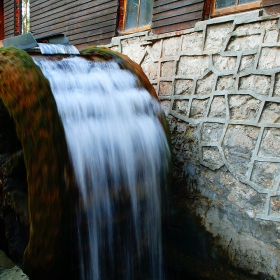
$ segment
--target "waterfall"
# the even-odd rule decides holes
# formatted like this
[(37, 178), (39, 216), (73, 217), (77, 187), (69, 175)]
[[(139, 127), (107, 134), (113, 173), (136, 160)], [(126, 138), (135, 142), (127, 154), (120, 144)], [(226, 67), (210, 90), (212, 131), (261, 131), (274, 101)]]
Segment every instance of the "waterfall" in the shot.
[(42, 54), (79, 54), (79, 52), (77, 48), (75, 46), (71, 45), (54, 44), (44, 43), (38, 43), (40, 50)]
[(116, 62), (96, 62), (87, 60), (81, 57), (71, 57), (60, 60), (51, 60), (41, 57), (35, 57), (35, 61), (49, 81), (51, 86), (64, 127), (69, 151), (81, 197), (79, 204), (80, 211), (77, 215), (77, 225), (80, 253), (81, 279), (89, 280), (106, 279), (163, 279), (162, 266), (161, 221), (161, 193), (164, 191), (167, 171), (169, 166), (170, 152), (164, 130), (158, 118), (162, 112), (159, 103), (144, 89), (137, 86), (136, 78), (128, 71), (120, 69)]

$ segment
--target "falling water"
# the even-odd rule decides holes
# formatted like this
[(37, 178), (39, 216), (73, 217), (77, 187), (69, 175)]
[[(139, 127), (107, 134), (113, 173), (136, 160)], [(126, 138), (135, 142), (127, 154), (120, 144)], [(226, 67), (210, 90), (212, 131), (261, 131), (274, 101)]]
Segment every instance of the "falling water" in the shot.
[(54, 44), (44, 43), (38, 43), (40, 50), (42, 54), (79, 54), (79, 52), (77, 48), (75, 46), (71, 45)]
[(33, 58), (50, 82), (52, 89), (65, 130), (70, 155), (74, 168), (82, 199), (80, 203), (80, 213), (77, 218), (78, 222), (79, 241), (82, 279), (158, 279), (163, 279), (162, 270), (161, 221), (161, 193), (164, 187), (170, 156), (168, 145), (164, 131), (158, 117), (161, 113), (160, 104), (144, 89), (139, 89), (134, 77), (130, 72), (120, 69), (116, 62), (95, 62), (86, 60), (80, 57), (71, 57), (56, 61), (51, 61), (45, 58)]

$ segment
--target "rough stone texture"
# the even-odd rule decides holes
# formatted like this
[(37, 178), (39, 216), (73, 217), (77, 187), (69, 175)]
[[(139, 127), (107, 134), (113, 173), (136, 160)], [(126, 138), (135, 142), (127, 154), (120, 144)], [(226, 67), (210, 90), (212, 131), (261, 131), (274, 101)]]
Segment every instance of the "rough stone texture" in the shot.
[(263, 157), (280, 157), (280, 129), (278, 128), (266, 128), (264, 131), (260, 145), (259, 152), (258, 154)]
[(180, 114), (185, 115), (186, 115), (188, 107), (189, 102), (187, 101), (189, 100), (176, 100), (173, 105), (173, 110), (174, 110)]
[(224, 138), (223, 144), (223, 148), (227, 162), (230, 168), (234, 175), (238, 178), (245, 176), (250, 166), (252, 154), (255, 147), (256, 142), (259, 131), (259, 129), (255, 127), (250, 126), (238, 125), (229, 125)]
[(275, 87), (273, 92), (273, 96), (278, 97), (280, 97), (280, 73), (278, 73), (276, 74), (276, 78)]
[(162, 47), (163, 55), (161, 56), (166, 57), (164, 56), (168, 57), (176, 55), (180, 50), (180, 45), (179, 40), (182, 38), (178, 37), (172, 37), (174, 38), (170, 38), (163, 41), (163, 49)]
[(146, 54), (144, 60), (141, 65), (143, 70), (149, 79), (152, 80), (156, 79), (158, 76), (158, 64), (156, 61), (155, 64), (149, 54)]
[(215, 84), (216, 80), (216, 76), (212, 73), (211, 72), (207, 74), (203, 79), (199, 79), (197, 82), (196, 93), (198, 95), (206, 95), (211, 93)]
[(24, 274), (22, 270), (17, 266), (6, 256), (4, 252), (0, 250), (0, 279), (3, 280), (27, 280), (30, 278), (25, 274)]
[(236, 66), (236, 62), (237, 58), (235, 57), (230, 57), (218, 55), (213, 55), (213, 61), (214, 67), (218, 70), (222, 72), (229, 71), (233, 70)]
[(190, 117), (196, 119), (196, 118), (200, 118), (204, 116), (206, 116), (206, 108), (208, 104), (209, 100), (209, 98), (205, 99), (201, 99), (203, 100), (197, 99), (193, 99), (191, 106), (190, 113)]
[(280, 66), (280, 48), (278, 47), (263, 47), (260, 55), (259, 64), (258, 62), (259, 69), (271, 69), (276, 68)]
[[(195, 28), (179, 33), (157, 35), (145, 34), (141, 40), (137, 37), (140, 45), (147, 39), (146, 53), (140, 64), (155, 87), (170, 125), (172, 150), (174, 162), (173, 182), (169, 194), (168, 214), (165, 222), (164, 241), (165, 258), (173, 267), (206, 279), (280, 279), (280, 117), (280, 56), (279, 35), (280, 17), (259, 17), (258, 11), (224, 17), (198, 23)], [(125, 37), (119, 41), (130, 39)]]
[(270, 76), (260, 75), (248, 75), (250, 76), (241, 77), (240, 80), (240, 87), (239, 85), (240, 90), (250, 90), (257, 94), (266, 95), (268, 95), (270, 87)]
[(205, 142), (205, 143), (210, 142), (217, 142), (217, 143), (221, 140), (221, 136), (224, 128), (224, 125), (220, 123), (204, 123), (202, 129), (201, 136), (201, 140)]
[(122, 53), (132, 58), (135, 62), (140, 63), (145, 53), (145, 47), (144, 47), (139, 44), (139, 40), (143, 40), (144, 39), (140, 37), (139, 39), (137, 38), (132, 38), (124, 40), (121, 41)]
[(262, 186), (263, 189), (268, 190), (272, 190), (274, 186), (276, 178), (277, 177), (279, 176), (280, 172), (280, 165), (279, 163), (267, 162), (260, 162), (256, 161), (254, 164), (254, 168), (252, 174), (252, 181)]
[(208, 168), (215, 169), (216, 169), (216, 165), (218, 169), (219, 168), (224, 165), (223, 160), (221, 156), (217, 147), (202, 147), (202, 160), (212, 166)]
[(201, 51), (203, 47), (203, 36), (202, 32), (195, 32), (193, 33), (187, 34), (182, 36), (182, 51), (191, 51), (189, 52), (197, 51)]
[(252, 71), (254, 65), (255, 57), (254, 55), (244, 55), (246, 56), (242, 56), (241, 59), (240, 63), (239, 72)]
[(171, 95), (172, 91), (172, 83), (167, 81), (161, 81), (159, 84), (159, 96), (166, 95)]
[(228, 51), (242, 51), (256, 49), (260, 44), (261, 40), (261, 36), (259, 35), (250, 35), (248, 36), (239, 36), (241, 37), (233, 36), (231, 39), (227, 48)]
[(234, 120), (242, 120), (247, 121), (245, 120), (250, 120), (254, 121), (256, 119), (259, 109), (261, 101), (252, 97), (253, 96), (247, 95), (231, 95), (230, 94), (229, 99), (230, 118)]
[(273, 124), (274, 123), (280, 123), (280, 103), (270, 102), (266, 102), (266, 103), (262, 112), (260, 122), (263, 123)]
[(209, 66), (209, 60), (208, 56), (182, 56), (179, 62), (178, 69), (178, 75), (191, 76), (200, 76), (205, 73)]
[(232, 24), (230, 23), (221, 23), (223, 24), (209, 25), (207, 28), (207, 33), (205, 45), (204, 50), (207, 51), (218, 51), (222, 50), (223, 44), (229, 33), (231, 28), (232, 28)]
[(225, 97), (223, 96), (215, 96), (211, 104), (210, 111), (208, 116), (210, 117), (214, 117), (225, 118), (226, 114), (226, 104)]
[(233, 79), (235, 78), (231, 75), (227, 76), (221, 76), (218, 78), (217, 85), (217, 90), (221, 91), (228, 90), (233, 90), (234, 88), (235, 79)]
[(175, 94), (180, 95), (190, 95), (192, 93), (193, 87), (193, 80), (181, 79), (179, 79), (175, 81)]
[(161, 66), (161, 77), (173, 77), (175, 75), (174, 70), (175, 69), (174, 65), (174, 61), (170, 61), (166, 62), (163, 62)]

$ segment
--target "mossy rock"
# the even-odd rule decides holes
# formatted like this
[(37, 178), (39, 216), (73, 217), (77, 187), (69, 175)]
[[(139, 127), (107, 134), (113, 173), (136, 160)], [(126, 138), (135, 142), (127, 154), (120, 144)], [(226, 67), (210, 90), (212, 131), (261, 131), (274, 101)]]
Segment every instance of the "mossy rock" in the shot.
[[(69, 267), (72, 231), (71, 225), (73, 205), (71, 191), (75, 185), (73, 173), (69, 160), (64, 131), (49, 83), (31, 57), (25, 52), (12, 47), (0, 48), (0, 98), (13, 121), (17, 137), (22, 146), (23, 156), (27, 174), (28, 193), (29, 233), (29, 242), (24, 253), (23, 266), (24, 271), (33, 279), (62, 279)], [(21, 196), (14, 193), (13, 197), (15, 206)], [(20, 156), (15, 161), (20, 160)]]

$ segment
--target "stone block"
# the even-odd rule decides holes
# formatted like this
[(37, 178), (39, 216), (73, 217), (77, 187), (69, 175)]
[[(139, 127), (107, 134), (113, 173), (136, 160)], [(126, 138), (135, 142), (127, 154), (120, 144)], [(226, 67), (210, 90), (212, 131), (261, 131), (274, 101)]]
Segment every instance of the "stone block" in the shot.
[(235, 34), (240, 35), (250, 34), (260, 32), (263, 30), (270, 31), (277, 30), (277, 24), (278, 24), (277, 20), (264, 20), (266, 21), (262, 21), (251, 23), (249, 23), (237, 26), (235, 30)]
[(246, 173), (250, 166), (251, 157), (258, 137), (259, 132), (259, 128), (253, 126), (239, 125), (229, 125), (224, 138), (222, 147), (229, 167), (232, 173), (233, 172), (235, 176), (240, 177), (238, 176), (244, 177)]
[(206, 51), (219, 51), (223, 48), (223, 44), (225, 39), (228, 35), (231, 30), (232, 24), (233, 23), (221, 23), (223, 24), (218, 24), (209, 26), (207, 27), (205, 44), (204, 49)]
[(168, 62), (163, 62), (161, 65), (161, 77), (168, 77), (172, 78), (175, 74), (175, 68), (174, 61), (166, 61)]
[(266, 47), (262, 48), (258, 65), (259, 70), (260, 69), (272, 69), (278, 67), (280, 67), (280, 48), (278, 47)]
[(200, 76), (204, 74), (207, 70), (209, 66), (209, 57), (204, 55), (200, 56), (182, 56), (178, 64), (178, 68), (177, 73), (178, 75), (193, 76)]
[(259, 185), (262, 189), (267, 190), (272, 190), (277, 182), (277, 178), (280, 174), (280, 163), (270, 162), (259, 161), (255, 161), (253, 167), (252, 175), (251, 176), (251, 180), (255, 183)]
[(234, 89), (235, 77), (234, 79), (233, 75), (229, 75), (225, 76), (222, 76), (218, 77), (216, 90), (221, 91), (233, 90)]
[(168, 100), (162, 100), (161, 102), (160, 100), (161, 107), (163, 110), (166, 116), (168, 116), (170, 112), (170, 106), (171, 102)]
[(193, 80), (189, 79), (178, 79), (176, 80), (175, 81), (175, 94), (178, 95), (190, 95), (192, 93), (193, 89), (193, 84), (194, 84)]
[(280, 217), (280, 197), (279, 195), (277, 196), (273, 196), (271, 197), (270, 206), (270, 214), (276, 217)]
[(236, 65), (237, 58), (234, 56), (229, 56), (213, 55), (213, 64), (216, 69), (222, 72), (227, 71), (231, 71), (235, 69)]
[(203, 41), (202, 32), (195, 32), (193, 33), (187, 34), (182, 36), (182, 51), (187, 51), (191, 52), (196, 51), (202, 51), (203, 47)]
[(280, 73), (277, 73), (275, 77), (275, 85), (273, 93), (274, 98), (275, 97), (280, 97)]
[[(251, 202), (257, 199), (257, 203), (261, 203), (261, 206), (263, 206), (262, 200), (261, 198), (255, 190), (249, 186), (237, 181), (234, 186), (230, 187), (230, 192), (227, 198), (236, 205), (244, 209), (252, 210), (255, 212), (255, 207), (252, 207), (252, 203), (250, 206), (250, 200)], [(250, 212), (250, 216), (256, 216), (256, 213), (251, 213)]]
[(193, 118), (197, 119), (198, 118), (205, 117), (206, 115), (206, 109), (209, 102), (209, 98), (205, 99), (193, 99), (191, 106), (190, 113), (190, 117)]
[(261, 115), (260, 122), (269, 124), (270, 123), (280, 123), (280, 103), (272, 102), (266, 102), (263, 111)]
[(261, 28), (263, 28), (267, 30), (274, 30), (278, 29), (278, 20), (264, 20), (266, 21), (261, 21), (260, 24), (261, 24)]
[(242, 35), (247, 33), (248, 34), (250, 32), (257, 32), (259, 31), (261, 27), (261, 23), (260, 22), (257, 22), (253, 23), (243, 24), (236, 27), (235, 30), (234, 30), (237, 35)]
[(173, 37), (171, 38), (170, 38), (163, 40), (163, 49), (162, 56), (165, 57), (173, 57), (179, 54), (180, 50), (181, 38), (179, 37)]
[(203, 124), (202, 129), (201, 140), (209, 143), (210, 142), (219, 142), (221, 139), (222, 133), (224, 128), (224, 124), (218, 123), (210, 123), (207, 122)]
[(149, 79), (149, 80), (153, 80), (157, 79), (158, 75), (158, 67), (159, 63), (157, 62), (153, 62), (153, 61), (148, 53), (146, 55), (141, 65), (142, 69)]
[(206, 95), (211, 93), (214, 87), (216, 80), (216, 75), (211, 72), (210, 72), (203, 78), (198, 80), (197, 82), (196, 91), (195, 91), (197, 95)]
[(222, 157), (217, 147), (214, 147), (208, 146), (206, 147), (202, 147), (202, 160), (207, 163), (209, 167), (213, 170), (219, 168), (224, 165)]
[(276, 30), (268, 30), (265, 32), (264, 43), (276, 43), (278, 39), (278, 34), (280, 33)]
[(174, 100), (173, 107), (172, 109), (181, 115), (186, 116), (188, 109), (189, 100)]
[(226, 50), (229, 51), (238, 51), (253, 50), (258, 48), (261, 42), (261, 38), (262, 39), (260, 34), (255, 34), (257, 35), (239, 36), (232, 36)]
[(144, 56), (146, 51), (146, 47), (141, 45), (141, 42), (145, 40), (145, 38), (143, 37), (132, 37), (132, 38), (121, 40), (122, 52), (124, 54), (128, 56), (134, 61), (139, 64), (142, 60)]
[(253, 96), (247, 95), (230, 95), (229, 98), (229, 102), (230, 118), (233, 120), (244, 120), (244, 121), (248, 120), (255, 121), (259, 110), (260, 108), (261, 101), (252, 97)]
[(260, 157), (280, 157), (280, 129), (278, 128), (265, 128), (264, 131), (262, 138), (261, 145), (260, 143), (259, 153), (258, 153)]
[(160, 81), (159, 84), (159, 96), (173, 95), (172, 94), (172, 82), (166, 81)]
[(240, 78), (239, 85), (239, 89), (242, 90), (250, 90), (257, 94), (264, 95), (268, 95), (270, 88), (270, 84), (271, 78), (270, 76), (262, 75), (256, 75), (252, 74), (252, 75), (245, 76)]
[(244, 55), (246, 56), (242, 56), (241, 59), (239, 68), (239, 72), (252, 71), (253, 67), (254, 67), (255, 57), (254, 55)]
[(158, 60), (160, 58), (161, 52), (161, 43), (160, 41), (156, 41), (156, 43), (155, 41), (151, 47), (150, 45), (150, 49), (154, 57), (154, 58)]
[(109, 48), (113, 51), (118, 52), (119, 50), (119, 46), (116, 46)]
[(212, 101), (209, 114), (208, 117), (225, 118), (226, 116), (226, 106), (225, 97), (223, 96), (215, 96)]

